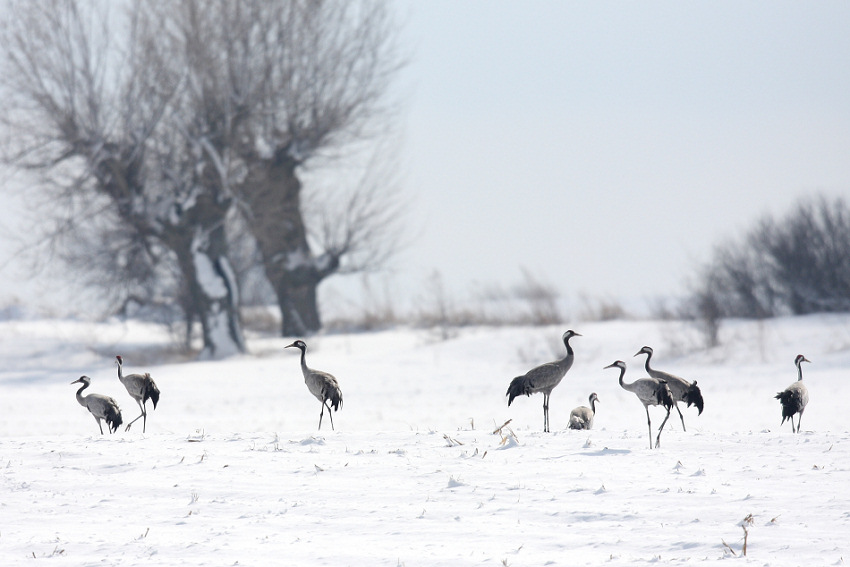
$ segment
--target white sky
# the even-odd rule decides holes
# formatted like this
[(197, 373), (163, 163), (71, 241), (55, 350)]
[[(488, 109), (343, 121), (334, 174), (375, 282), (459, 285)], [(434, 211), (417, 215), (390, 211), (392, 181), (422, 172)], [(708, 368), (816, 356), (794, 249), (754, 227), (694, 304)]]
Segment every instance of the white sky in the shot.
[[(403, 29), (401, 41), (411, 60), (398, 85), (404, 94), (402, 163), (404, 193), (413, 201), (407, 219), (411, 243), (395, 261), (389, 287), (404, 300), (420, 294), (428, 276), (437, 269), (452, 292), (462, 296), (477, 284), (510, 286), (521, 279), (521, 266), (569, 296), (582, 293), (632, 302), (679, 293), (698, 264), (709, 257), (713, 244), (740, 234), (765, 212), (782, 213), (801, 195), (816, 191), (850, 196), (850, 2), (596, 2), (477, 0), (394, 0)], [(3, 269), (5, 295), (33, 289)], [(322, 286), (358, 288), (360, 281), (335, 278)]]
[(410, 218), (419, 235), (397, 263), (400, 278), (417, 287), (435, 269), (453, 290), (468, 290), (473, 282), (509, 284), (520, 281), (520, 265), (570, 295), (581, 292), (630, 300), (679, 293), (697, 265), (709, 257), (713, 244), (741, 233), (766, 212), (781, 214), (800, 196), (814, 191), (850, 195), (850, 2), (618, 2), (398, 0), (399, 14), (406, 24), (402, 39), (412, 55), (402, 83), (408, 91), (405, 119), (405, 187), (414, 200)]

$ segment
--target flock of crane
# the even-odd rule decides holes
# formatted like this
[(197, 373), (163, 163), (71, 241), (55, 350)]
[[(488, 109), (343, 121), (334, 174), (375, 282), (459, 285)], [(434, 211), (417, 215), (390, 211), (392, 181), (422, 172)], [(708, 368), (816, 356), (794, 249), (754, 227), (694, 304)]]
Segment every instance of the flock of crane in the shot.
[[(618, 360), (604, 368), (619, 368), (619, 383), (622, 388), (635, 394), (646, 410), (650, 449), (652, 449), (652, 427), (648, 406), (662, 406), (668, 411), (658, 431), (655, 447), (660, 447), (660, 436), (674, 406), (678, 411), (684, 431), (686, 429), (683, 415), (677, 404), (681, 401), (689, 407), (693, 404), (702, 414), (704, 401), (696, 380), (692, 382), (672, 374), (654, 369), (650, 365), (654, 349), (645, 345), (633, 356), (646, 355), (645, 368), (649, 376), (630, 383), (624, 382), (626, 363)], [(543, 392), (544, 432), (549, 432), (548, 404), (551, 391), (559, 384), (573, 364), (574, 352), (569, 341), (573, 337), (582, 335), (568, 329), (562, 337), (567, 353), (562, 359), (533, 368), (524, 375), (514, 378), (511, 382), (506, 393), (509, 407), (517, 396)], [(801, 362), (811, 362), (802, 355), (798, 355), (795, 360), (798, 373), (798, 380), (775, 396), (782, 406), (782, 423), (790, 419), (793, 432), (800, 432), (800, 419), (808, 402), (808, 392), (802, 380)], [(570, 415), (569, 424), (570, 429), (591, 429), (595, 412), (595, 403), (599, 401), (595, 392), (589, 396), (590, 408), (583, 406), (573, 409)], [(793, 415), (799, 415), (795, 429)]]
[[(623, 382), (627, 364), (619, 359), (606, 368), (619, 368), (619, 383), (622, 388), (635, 394), (646, 410), (650, 449), (652, 449), (652, 427), (648, 406), (663, 406), (667, 412), (656, 437), (655, 448), (660, 447), (660, 436), (674, 406), (677, 410), (685, 430), (685, 421), (677, 402), (683, 402), (689, 407), (693, 405), (702, 413), (704, 405), (703, 397), (696, 381), (690, 382), (677, 376), (651, 368), (652, 348), (644, 345), (634, 356), (646, 355), (645, 368), (648, 376), (629, 383)], [(567, 351), (562, 359), (535, 367), (510, 382), (507, 392), (508, 406), (520, 395), (543, 394), (544, 432), (549, 432), (549, 398), (552, 391), (562, 380), (574, 362), (574, 352), (569, 340), (581, 334), (569, 329), (561, 336)], [(332, 413), (342, 408), (343, 398), (338, 380), (329, 373), (309, 368), (306, 363), (306, 342), (297, 340), (284, 348), (297, 348), (301, 351), (300, 362), (303, 377), (310, 393), (319, 400), (321, 407), (318, 429), (321, 429), (324, 409), (328, 409), (332, 429), (334, 428)], [(125, 426), (127, 432), (138, 419), (143, 419), (143, 433), (145, 430), (147, 413), (146, 404), (150, 399), (155, 410), (159, 399), (160, 391), (149, 373), (124, 376), (122, 356), (116, 356), (119, 379), (140, 408), (141, 414)], [(76, 400), (94, 416), (103, 435), (102, 421), (106, 421), (110, 433), (114, 433), (123, 422), (117, 402), (111, 397), (98, 394), (81, 395), (83, 391), (91, 385), (91, 378), (82, 375), (75, 383), (83, 384), (76, 393)], [(779, 400), (782, 408), (782, 425), (787, 420), (791, 420), (792, 432), (799, 432), (802, 415), (808, 402), (808, 391), (802, 380), (802, 362), (811, 362), (802, 355), (798, 355), (795, 360), (799, 379), (774, 397)], [(571, 411), (569, 422), (570, 429), (591, 429), (598, 399), (596, 392), (589, 396), (590, 408), (582, 406)], [(794, 415), (798, 416), (795, 429)]]

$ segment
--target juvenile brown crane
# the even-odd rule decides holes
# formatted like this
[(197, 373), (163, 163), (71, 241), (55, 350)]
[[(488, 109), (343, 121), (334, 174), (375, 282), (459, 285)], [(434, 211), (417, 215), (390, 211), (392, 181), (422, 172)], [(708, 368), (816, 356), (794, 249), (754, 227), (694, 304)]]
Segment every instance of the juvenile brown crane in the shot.
[[(782, 407), (782, 419), (781, 426), (788, 419), (791, 423), (793, 432), (799, 433), (801, 418), (809, 399), (809, 395), (806, 387), (803, 381), (801, 364), (804, 362), (812, 362), (801, 354), (795, 358), (795, 363), (798, 373), (798, 380), (790, 385), (783, 391), (776, 394), (775, 398), (779, 400)], [(794, 428), (793, 416), (799, 413), (796, 431)]]
[(649, 405), (655, 406), (662, 405), (667, 409), (667, 414), (659, 429), (655, 447), (660, 447), (660, 435), (668, 419), (674, 402), (669, 388), (664, 381), (654, 378), (641, 378), (630, 384), (624, 382), (623, 378), (626, 371), (626, 363), (619, 360), (604, 368), (620, 368), (619, 384), (622, 388), (635, 394), (643, 405), (646, 411), (649, 434), (649, 441), (650, 449), (653, 449), (652, 440), (651, 422), (648, 410)]
[(535, 367), (522, 376), (517, 377), (512, 380), (506, 393), (509, 407), (516, 396), (523, 395), (529, 396), (534, 393), (543, 392), (544, 432), (549, 432), (549, 397), (552, 391), (561, 381), (574, 362), (574, 352), (568, 341), (573, 337), (582, 335), (569, 329), (563, 334), (562, 339), (567, 351), (565, 358)]
[(679, 401), (686, 403), (688, 408), (693, 404), (698, 410), (698, 415), (701, 415), (704, 405), (704, 401), (696, 380), (690, 382), (678, 376), (651, 368), (650, 363), (653, 354), (653, 350), (650, 346), (645, 346), (633, 356), (638, 356), (642, 354), (647, 354), (645, 368), (649, 376), (658, 379), (666, 381), (674, 400), (674, 406), (679, 414), (684, 430), (686, 431), (683, 415), (678, 406)]
[(343, 405), (343, 396), (337, 379), (332, 375), (326, 372), (310, 369), (306, 364), (305, 358), (306, 352), (306, 345), (304, 341), (297, 340), (284, 348), (294, 347), (301, 349), (301, 367), (304, 378), (309, 391), (319, 400), (322, 405), (320, 416), (318, 429), (320, 430), (325, 407), (328, 407), (332, 428), (334, 430), (331, 407), (336, 411)]
[(595, 414), (595, 404), (599, 401), (596, 392), (590, 394), (589, 399), (590, 407), (582, 406), (576, 408), (571, 411), (569, 422), (569, 428), (576, 430), (588, 430), (592, 429), (593, 421)]
[(93, 415), (97, 422), (102, 436), (103, 433), (101, 421), (106, 420), (109, 432), (113, 434), (122, 423), (122, 418), (120, 410), (115, 400), (108, 396), (93, 393), (83, 396), (82, 392), (90, 386), (91, 378), (84, 375), (70, 384), (81, 383), (83, 384), (76, 393), (76, 398), (79, 404), (86, 408)]
[(146, 426), (146, 402), (150, 399), (155, 410), (160, 396), (160, 391), (149, 373), (141, 374), (131, 374), (127, 376), (123, 376), (123, 359), (119, 354), (116, 358), (119, 379), (125, 387), (130, 396), (136, 401), (141, 410), (141, 414), (136, 418), (127, 424), (125, 431), (129, 431), (131, 425), (141, 417), (143, 420), (143, 432), (145, 432)]

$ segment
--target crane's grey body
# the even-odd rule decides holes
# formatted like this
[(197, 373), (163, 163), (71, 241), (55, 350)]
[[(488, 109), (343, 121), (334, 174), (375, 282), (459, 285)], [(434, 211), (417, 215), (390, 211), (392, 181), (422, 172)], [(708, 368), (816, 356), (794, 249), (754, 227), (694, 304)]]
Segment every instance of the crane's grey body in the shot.
[(565, 357), (554, 362), (548, 363), (535, 367), (522, 376), (517, 377), (512, 380), (506, 393), (509, 407), (516, 396), (523, 395), (529, 396), (538, 392), (543, 393), (544, 425), (544, 432), (549, 432), (549, 419), (548, 414), (550, 393), (561, 381), (574, 362), (574, 353), (569, 343), (570, 338), (581, 335), (569, 329), (561, 336), (567, 350)]
[(643, 405), (646, 411), (649, 434), (649, 445), (652, 450), (652, 439), (651, 422), (648, 407), (661, 405), (667, 409), (667, 414), (659, 429), (655, 447), (660, 447), (660, 436), (664, 426), (669, 418), (674, 402), (669, 388), (665, 382), (656, 378), (641, 378), (630, 384), (623, 381), (626, 369), (625, 362), (619, 360), (604, 368), (611, 368), (615, 367), (620, 369), (619, 383), (622, 388), (635, 394)]
[(150, 399), (155, 410), (159, 399), (160, 391), (149, 373), (141, 374), (131, 374), (127, 376), (123, 376), (123, 358), (120, 356), (116, 356), (116, 360), (118, 367), (118, 375), (119, 379), (125, 387), (129, 395), (136, 401), (140, 408), (142, 414), (127, 424), (125, 431), (129, 431), (132, 424), (139, 419), (143, 417), (143, 433), (146, 429), (146, 402)]
[(678, 376), (651, 368), (650, 363), (653, 354), (653, 350), (650, 346), (645, 346), (633, 356), (642, 354), (646, 354), (645, 369), (650, 377), (665, 381), (672, 395), (674, 401), (674, 405), (680, 417), (684, 430), (686, 431), (683, 415), (678, 406), (679, 401), (686, 403), (688, 407), (695, 405), (698, 410), (698, 415), (702, 414), (704, 404), (700, 389), (697, 385), (697, 381), (690, 382)]
[(84, 385), (76, 392), (76, 398), (79, 404), (86, 408), (93, 415), (96, 420), (102, 435), (103, 435), (101, 420), (106, 420), (110, 433), (114, 433), (122, 422), (122, 418), (119, 407), (114, 399), (108, 396), (97, 394), (89, 394), (83, 397), (82, 392), (90, 386), (91, 380), (88, 376), (82, 376), (70, 384), (81, 383)]
[(319, 400), (322, 405), (319, 422), (319, 430), (320, 430), (325, 406), (329, 411), (329, 416), (331, 420), (332, 430), (334, 429), (331, 407), (335, 412), (342, 406), (343, 400), (342, 393), (337, 379), (332, 375), (326, 372), (310, 369), (306, 364), (306, 344), (299, 339), (284, 348), (294, 347), (301, 349), (301, 367), (305, 382), (310, 392)]
[(589, 398), (590, 407), (582, 406), (576, 408), (571, 411), (569, 422), (569, 428), (577, 430), (588, 430), (592, 429), (594, 416), (595, 416), (595, 404), (599, 401), (596, 393), (592, 393)]
[[(809, 400), (809, 395), (806, 387), (802, 380), (802, 370), (801, 366), (802, 362), (811, 362), (802, 355), (798, 355), (794, 361), (798, 371), (798, 380), (792, 384), (783, 391), (776, 394), (775, 398), (780, 401), (782, 408), (782, 419), (781, 426), (786, 420), (790, 420), (792, 427), (792, 432), (800, 433), (800, 423), (802, 415)], [(795, 414), (799, 414), (796, 430), (795, 431), (793, 417)]]

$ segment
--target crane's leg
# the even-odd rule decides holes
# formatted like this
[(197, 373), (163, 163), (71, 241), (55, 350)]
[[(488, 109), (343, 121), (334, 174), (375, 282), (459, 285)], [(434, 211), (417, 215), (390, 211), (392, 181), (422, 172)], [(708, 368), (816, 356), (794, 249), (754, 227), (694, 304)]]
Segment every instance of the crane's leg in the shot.
[[(801, 428), (800, 425), (801, 420), (804, 409), (798, 413), (798, 417), (797, 428), (796, 432), (799, 433)], [(792, 420), (792, 427), (793, 425), (793, 418)]]
[(544, 394), (543, 408), (544, 410), (544, 432), (549, 432), (549, 419), (548, 414), (549, 404), (548, 406), (549, 398), (549, 394), (545, 393)]
[(664, 426), (669, 418), (671, 411), (672, 408), (667, 407), (667, 414), (659, 429), (658, 435), (656, 441), (656, 448), (660, 448), (660, 436)]
[(678, 403), (677, 402), (674, 404), (680, 417), (683, 427), (683, 431), (686, 431), (685, 423), (684, 420), (683, 415), (681, 411), (678, 407)]
[(648, 428), (649, 442), (649, 448), (651, 449), (653, 448), (652, 444), (651, 433), (651, 423), (650, 416), (648, 410), (648, 405), (644, 405), (647, 417)]
[(327, 399), (323, 404), (323, 410), (325, 405), (329, 411), (329, 416), (331, 423), (332, 427), (332, 431), (335, 430), (334, 427), (332, 415), (332, 410), (330, 406), (327, 406)]
[(125, 431), (129, 431), (132, 424), (136, 422), (138, 419), (143, 418), (143, 433), (145, 432), (146, 418), (146, 413), (144, 405), (138, 400), (136, 400), (140, 408), (142, 413), (136, 418), (127, 424)]
[(96, 417), (95, 418), (96, 420), (100, 430), (101, 435), (103, 435), (104, 434), (102, 429), (101, 420), (100, 418)]
[(322, 406), (322, 408), (320, 413), (320, 417), (318, 429), (320, 430), (323, 416), (323, 411), (324, 413), (325, 405), (323, 401)]

